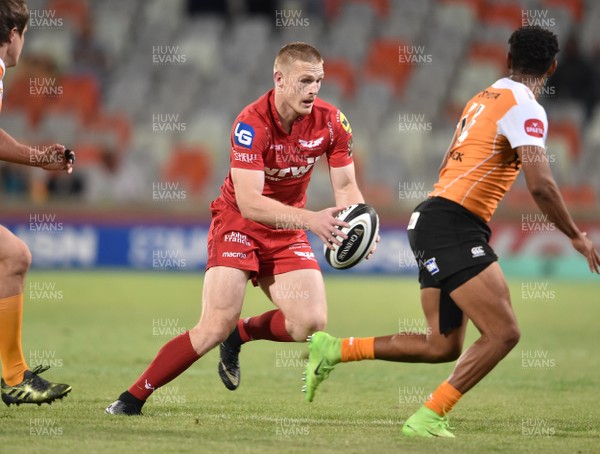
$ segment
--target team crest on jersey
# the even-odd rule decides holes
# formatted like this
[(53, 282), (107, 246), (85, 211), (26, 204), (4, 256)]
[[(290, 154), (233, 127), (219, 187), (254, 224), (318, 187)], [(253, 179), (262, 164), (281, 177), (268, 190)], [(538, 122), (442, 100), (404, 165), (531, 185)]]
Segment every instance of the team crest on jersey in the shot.
[(337, 113), (337, 120), (345, 131), (348, 134), (352, 133), (352, 129), (350, 124), (344, 113), (338, 110)]
[(320, 137), (320, 138), (313, 140), (305, 141), (307, 140), (298, 139), (299, 144), (304, 148), (312, 149), (318, 147), (323, 142), (324, 138), (325, 137)]
[(542, 138), (544, 134), (544, 125), (542, 121), (537, 119), (529, 119), (525, 121), (524, 126), (525, 131), (528, 135), (539, 138)]

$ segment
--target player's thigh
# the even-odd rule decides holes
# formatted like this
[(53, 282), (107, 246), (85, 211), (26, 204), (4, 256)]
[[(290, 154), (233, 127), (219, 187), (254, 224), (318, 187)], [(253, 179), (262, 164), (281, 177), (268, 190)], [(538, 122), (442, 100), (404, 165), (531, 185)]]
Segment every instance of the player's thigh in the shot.
[(5, 227), (0, 225), (0, 267), (4, 270), (11, 270), (17, 272), (26, 271), (31, 263), (31, 254), (26, 244)]
[(233, 330), (241, 312), (244, 297), (249, 274), (249, 272), (235, 268), (220, 266), (215, 266), (207, 270), (205, 274), (202, 295), (202, 312), (200, 323), (206, 327), (227, 327), (229, 331)]
[(440, 356), (446, 356), (454, 358), (459, 356), (463, 346), (467, 323), (467, 317), (463, 315), (462, 324), (457, 328), (453, 329), (449, 332), (444, 334), (440, 333), (440, 324), (439, 320), (440, 314), (440, 299), (441, 289), (431, 287), (421, 289), (421, 300), (422, 306), (428, 325), (427, 338), (433, 349), (438, 352)]
[(498, 262), (494, 262), (480, 273), (452, 291), (450, 295), (457, 305), (474, 324), (481, 333), (493, 339), (498, 339), (517, 343), (519, 336), (518, 324), (510, 300), (510, 295), (507, 283)]
[(284, 314), (288, 321), (304, 324), (314, 324), (325, 326), (327, 318), (327, 308), (325, 287), (321, 271), (314, 269), (299, 269), (275, 275), (262, 277), (258, 279), (261, 288), (269, 298)]

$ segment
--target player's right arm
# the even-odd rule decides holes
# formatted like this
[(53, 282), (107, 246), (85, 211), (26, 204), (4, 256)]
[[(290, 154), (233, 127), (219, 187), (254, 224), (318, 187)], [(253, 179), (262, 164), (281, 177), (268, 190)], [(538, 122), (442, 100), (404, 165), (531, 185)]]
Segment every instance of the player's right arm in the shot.
[(36, 149), (19, 143), (11, 136), (0, 128), (0, 160), (7, 162), (43, 168), (47, 170), (67, 170), (70, 174), (72, 171), (72, 162), (67, 160), (65, 156), (65, 148), (63, 145), (55, 144), (51, 146), (40, 149)]
[(537, 205), (543, 213), (547, 215), (550, 221), (571, 240), (573, 247), (586, 258), (591, 271), (600, 274), (600, 258), (591, 240), (582, 232), (578, 229), (570, 215), (549, 167), (547, 156), (544, 148), (537, 146), (522, 146), (516, 148), (526, 180), (527, 187)]
[(316, 212), (286, 205), (274, 199), (263, 195), (264, 181), (264, 171), (242, 169), (238, 168), (231, 168), (231, 174), (236, 196), (236, 201), (242, 215), (248, 219), (278, 228), (282, 226), (287, 229), (307, 229), (312, 231), (331, 249), (331, 243), (341, 245), (335, 234), (347, 238), (338, 231), (337, 227), (348, 227), (348, 224), (335, 218), (335, 217), (344, 207), (329, 208)]

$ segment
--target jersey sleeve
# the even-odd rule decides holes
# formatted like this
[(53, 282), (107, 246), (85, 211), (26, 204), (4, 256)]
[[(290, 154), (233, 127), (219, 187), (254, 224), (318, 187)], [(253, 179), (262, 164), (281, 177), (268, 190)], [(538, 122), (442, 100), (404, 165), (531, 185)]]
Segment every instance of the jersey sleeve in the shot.
[(353, 162), (352, 153), (353, 140), (352, 139), (352, 129), (348, 120), (344, 114), (339, 109), (331, 119), (331, 125), (332, 137), (331, 144), (327, 152), (327, 159), (330, 167), (345, 167)]
[(522, 146), (537, 146), (545, 148), (548, 126), (546, 113), (542, 106), (535, 102), (529, 102), (525, 104), (517, 104), (510, 108), (502, 118), (498, 122), (498, 133), (506, 137), (513, 149)]
[(268, 135), (266, 127), (261, 121), (246, 115), (240, 115), (233, 124), (231, 135), (230, 164), (231, 168), (237, 168), (251, 170), (264, 170), (263, 153), (268, 150)]

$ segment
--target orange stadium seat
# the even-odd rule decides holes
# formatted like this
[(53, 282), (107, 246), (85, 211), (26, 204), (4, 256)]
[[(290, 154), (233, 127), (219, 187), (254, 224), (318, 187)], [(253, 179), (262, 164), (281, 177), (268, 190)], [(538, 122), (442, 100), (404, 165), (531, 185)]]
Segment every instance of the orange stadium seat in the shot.
[(76, 157), (76, 163), (77, 167), (85, 167), (98, 165), (102, 159), (102, 146), (95, 144), (87, 144), (79, 143), (75, 145)]
[(355, 73), (350, 63), (342, 59), (330, 59), (326, 59), (324, 67), (326, 76), (329, 80), (333, 79), (340, 87), (345, 97), (353, 97), (356, 89)]
[(66, 110), (76, 112), (84, 123), (88, 123), (95, 118), (100, 110), (100, 91), (98, 83), (94, 77), (89, 75), (82, 75), (80, 76), (65, 76), (60, 79), (60, 84), (63, 89), (63, 93), (60, 97), (55, 98), (53, 102), (48, 103), (48, 110)]
[(469, 59), (494, 63), (494, 64), (498, 65), (500, 71), (504, 71), (506, 68), (506, 64), (507, 52), (506, 45), (502, 45), (498, 43), (473, 42), (469, 51)]
[(89, 21), (90, 17), (89, 6), (87, 0), (50, 0), (45, 9), (52, 11), (55, 11), (56, 17), (64, 18), (69, 20), (75, 28), (81, 27)]
[(523, 22), (523, 8), (516, 3), (512, 4), (507, 3), (505, 4), (488, 4), (480, 10), (480, 19), (483, 23), (492, 24), (500, 24), (509, 25), (510, 27), (517, 28), (521, 26)]
[(383, 80), (390, 83), (397, 95), (401, 95), (407, 80), (412, 70), (411, 64), (401, 64), (400, 59), (401, 49), (409, 45), (405, 42), (400, 40), (377, 40), (373, 42), (369, 51), (365, 69), (366, 76), (375, 79)]
[(561, 192), (566, 203), (570, 206), (574, 206), (580, 208), (596, 208), (596, 196), (594, 188), (588, 185), (582, 185), (580, 186), (561, 186)]
[(111, 115), (100, 113), (88, 127), (89, 130), (95, 132), (103, 132), (103, 131), (115, 133), (118, 139), (118, 146), (120, 150), (124, 150), (129, 146), (131, 135), (131, 123), (125, 114), (113, 114)]
[(19, 109), (26, 111), (30, 125), (35, 126), (41, 118), (47, 106), (49, 99), (45, 97), (32, 95), (30, 91), (30, 79), (32, 78), (23, 75), (11, 82), (9, 94), (3, 97), (3, 108), (8, 110)]
[(208, 182), (211, 174), (211, 167), (210, 152), (206, 150), (200, 145), (181, 145), (176, 145), (171, 152), (163, 170), (163, 175), (167, 181), (176, 182), (181, 182), (191, 194), (200, 194), (202, 190)]

